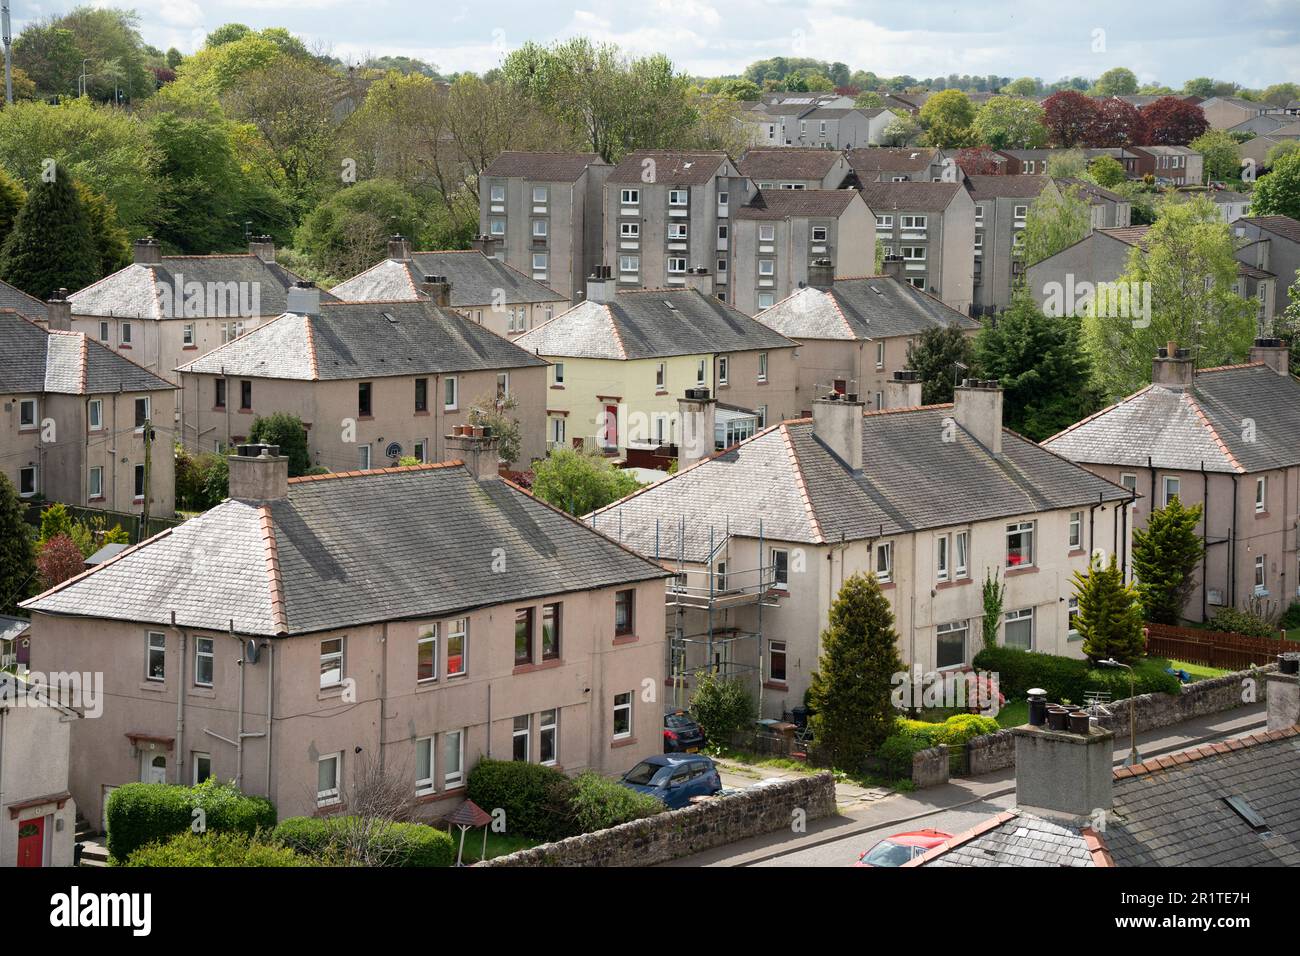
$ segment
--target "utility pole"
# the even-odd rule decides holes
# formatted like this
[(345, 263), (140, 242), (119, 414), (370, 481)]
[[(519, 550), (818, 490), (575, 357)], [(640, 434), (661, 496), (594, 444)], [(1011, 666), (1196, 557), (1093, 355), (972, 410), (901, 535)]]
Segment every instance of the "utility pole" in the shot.
[(11, 44), (10, 7), (9, 0), (0, 0), (0, 26), (2, 26), (2, 39), (4, 50), (5, 72), (5, 103), (12, 106), (13, 100), (11, 56)]
[(143, 506), (139, 539), (144, 540), (149, 537), (148, 524), (150, 512), (151, 484), (151, 450), (153, 434), (151, 420), (146, 417), (143, 427), (144, 453), (144, 473)]

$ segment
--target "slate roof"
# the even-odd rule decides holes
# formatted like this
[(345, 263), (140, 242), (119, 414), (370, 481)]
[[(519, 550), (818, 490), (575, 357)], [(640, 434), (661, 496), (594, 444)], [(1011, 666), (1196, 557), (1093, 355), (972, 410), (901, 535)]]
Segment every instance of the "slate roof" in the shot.
[(953, 406), (945, 405), (864, 414), (864, 469), (855, 474), (816, 437), (811, 419), (786, 421), (586, 517), (589, 522), (640, 553), (676, 557), (680, 550), (687, 560), (702, 561), (709, 551), (710, 529), (756, 538), (761, 520), (765, 538), (815, 544), (873, 538), (1042, 511), (1129, 498), (1129, 493), (1005, 429), (1002, 459), (998, 459), (958, 425), (954, 441), (941, 440)]
[(746, 151), (737, 163), (737, 168), (742, 175), (757, 180), (779, 179), (802, 180), (823, 179), (844, 156), (839, 151), (799, 147), (779, 148), (766, 148), (756, 147)]
[(978, 174), (966, 176), (966, 186), (974, 201), (1001, 198), (1021, 198), (1032, 199), (1038, 197), (1050, 182), (1049, 177), (1037, 175), (1012, 175)]
[[(181, 318), (174, 304), (190, 283), (200, 283), (207, 289), (230, 283), (242, 284), (246, 301), (256, 305), (250, 312), (255, 316), (277, 315), (285, 311), (287, 290), (302, 278), (279, 265), (250, 254), (201, 256), (163, 256), (161, 264), (153, 265), (134, 263), (70, 295), (73, 315), (82, 316), (108, 316), (159, 320), (170, 317)], [(203, 315), (207, 303), (204, 297), (199, 317), (238, 317), (241, 313), (237, 295), (223, 307), (223, 298), (217, 300), (218, 309), (213, 316)], [(322, 302), (334, 300), (330, 293), (321, 291)]]
[(608, 165), (597, 153), (584, 153), (535, 151), (508, 151), (499, 154), (480, 175), (484, 177), (517, 178), (537, 182), (575, 182), (590, 165)]
[(928, 147), (864, 147), (848, 150), (845, 154), (854, 170), (875, 172), (884, 171), (913, 172), (926, 169), (934, 160), (936, 151)]
[(1146, 247), (1146, 238), (1150, 225), (1135, 225), (1126, 227), (1104, 228), (1095, 231), (1131, 246)]
[(863, 341), (902, 335), (916, 335), (930, 328), (945, 328), (955, 323), (964, 329), (978, 330), (979, 322), (906, 282), (892, 276), (874, 276), (862, 278), (836, 278), (831, 289), (824, 291), (809, 287), (797, 291), (757, 316), (756, 320), (795, 340), (824, 339)]
[(623, 360), (631, 360), (715, 352), (734, 352), (795, 347), (795, 343), (713, 296), (691, 289), (619, 291), (612, 303), (584, 302), (513, 340), (516, 346), (542, 356)]
[[(1151, 385), (1045, 440), (1042, 445), (1073, 461), (1146, 468), (1148, 460), (1157, 468), (1197, 471), (1203, 465), (1208, 472), (1243, 473), (1300, 465), (1300, 380), (1278, 374), (1266, 365), (1257, 363), (1198, 371), (1190, 389)], [(1244, 441), (1241, 422), (1248, 418), (1255, 422), (1254, 441)]]
[(426, 298), (419, 290), (425, 276), (442, 275), (451, 283), (450, 300), (452, 308), (480, 308), (498, 304), (503, 305), (567, 301), (566, 297), (499, 260), (485, 255), (479, 250), (457, 251), (414, 252), (408, 260), (384, 259), (369, 269), (335, 286), (330, 292), (340, 300), (354, 302), (412, 300)]
[(286, 313), (180, 367), (177, 371), (313, 381), (350, 379), (538, 366), (547, 364), (511, 342), (454, 311), (439, 308), (426, 301), (323, 303), (319, 316)]
[(1264, 230), (1287, 239), (1293, 242), (1300, 243), (1300, 222), (1285, 215), (1272, 215), (1268, 216), (1245, 217), (1244, 221), (1255, 225)]
[(1053, 177), (1062, 194), (1068, 190), (1075, 190), (1082, 196), (1088, 199), (1091, 205), (1099, 205), (1103, 201), (1113, 203), (1124, 203), (1131, 202), (1128, 198), (1105, 188), (1084, 180), (1066, 177)]
[(645, 170), (643, 163), (647, 158), (654, 161), (655, 184), (667, 185), (701, 185), (709, 182), (718, 172), (720, 168), (731, 161), (725, 151), (667, 151), (647, 150), (628, 153), (612, 170), (607, 182), (613, 184), (642, 183)]
[(47, 319), (47, 309), (45, 303), (4, 281), (0, 281), (0, 311), (11, 310), (30, 319)]
[(869, 208), (876, 213), (897, 210), (918, 210), (940, 212), (948, 207), (959, 190), (965, 187), (960, 183), (934, 182), (906, 182), (866, 182), (861, 185), (860, 190)]
[[(32, 612), (166, 624), (175, 611), (177, 626), (225, 630), (233, 619), (236, 633), (254, 635), (300, 634), (393, 620), (431, 618), (499, 604), (664, 577), (667, 573), (501, 479), (478, 481), (458, 462), (289, 480), (288, 497), (267, 503), (229, 500), (22, 604)], [(510, 574), (494, 573), (492, 561), (496, 547), (509, 554)]]
[(50, 331), (14, 313), (0, 313), (0, 394), (22, 394), (53, 393), (83, 395), (175, 389), (174, 385), (106, 347), (83, 333), (64, 331)]
[[(1293, 785), (1300, 776), (1300, 727), (1263, 732), (1163, 756), (1113, 771), (1113, 804), (1104, 833), (1015, 810), (998, 815), (932, 850), (906, 865), (950, 867), (989, 866), (1175, 866), (1294, 867), (1300, 864), (1300, 791)], [(1250, 825), (1225, 800), (1241, 797), (1263, 822), (1263, 832)]]
[(838, 218), (858, 196), (855, 190), (835, 189), (771, 189), (758, 191), (751, 201), (737, 210), (736, 219), (772, 220), (795, 218)]

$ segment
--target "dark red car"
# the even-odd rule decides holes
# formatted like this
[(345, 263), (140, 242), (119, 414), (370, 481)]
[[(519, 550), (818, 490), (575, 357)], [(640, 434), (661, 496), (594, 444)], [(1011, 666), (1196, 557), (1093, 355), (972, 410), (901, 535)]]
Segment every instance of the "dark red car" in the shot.
[(934, 829), (923, 829), (893, 835), (884, 838), (860, 856), (855, 866), (864, 867), (898, 867), (949, 839), (953, 835)]

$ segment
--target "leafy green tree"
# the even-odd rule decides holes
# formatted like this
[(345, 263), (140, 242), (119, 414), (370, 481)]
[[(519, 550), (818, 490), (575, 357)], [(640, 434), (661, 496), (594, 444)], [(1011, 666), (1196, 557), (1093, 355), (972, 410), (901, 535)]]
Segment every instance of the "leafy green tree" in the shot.
[(1137, 77), (1132, 70), (1122, 67), (1116, 67), (1107, 71), (1100, 76), (1093, 87), (1093, 94), (1101, 96), (1134, 95), (1138, 89)]
[(1032, 77), (1021, 77), (1013, 81), (1002, 88), (1001, 93), (1018, 96), (1030, 96), (1038, 94), (1042, 89), (1042, 82)]
[(1202, 517), (1202, 505), (1185, 508), (1175, 495), (1166, 507), (1153, 510), (1145, 528), (1133, 531), (1133, 563), (1137, 584), (1137, 592), (1146, 621), (1176, 625), (1186, 602), (1195, 586), (1195, 570), (1203, 555), (1204, 547), (1196, 528)]
[(1078, 186), (1063, 186), (1059, 189), (1047, 188), (1030, 204), (1025, 221), (1023, 254), (1026, 265), (1032, 265), (1052, 256), (1086, 237), (1091, 232), (1091, 217), (1089, 205), (1081, 198)]
[(31, 595), (37, 574), (32, 530), (24, 519), (25, 508), (14, 486), (7, 476), (0, 472), (0, 613), (11, 615), (16, 613), (18, 603)]
[(991, 98), (981, 107), (974, 118), (973, 127), (976, 140), (995, 149), (1023, 149), (1040, 148), (1046, 144), (1047, 130), (1042, 121), (1044, 113), (1042, 107), (1032, 100), (1006, 95)]
[(128, 235), (118, 222), (116, 209), (110, 200), (80, 182), (75, 182), (75, 187), (86, 213), (97, 252), (97, 275), (102, 276), (115, 272), (132, 261), (132, 251)]
[(1015, 292), (1010, 308), (994, 323), (986, 324), (975, 337), (975, 357), (982, 374), (998, 380), (1004, 389), (1006, 426), (1037, 442), (1052, 435), (1096, 410), (1100, 406), (1091, 384), (1091, 368), (1080, 344), (1080, 322), (1074, 317), (1049, 318), (1042, 313), (1024, 289)]
[(399, 184), (390, 180), (375, 179), (364, 181), (340, 190), (320, 204), (305, 217), (295, 236), (295, 245), (319, 271), (338, 279), (348, 278), (370, 267), (385, 256), (387, 239), (396, 232), (410, 238), (417, 247), (421, 246), (425, 232), (419, 203)]
[(813, 713), (810, 719), (817, 744), (835, 767), (851, 773), (861, 771), (867, 760), (893, 731), (896, 716), (891, 699), (896, 675), (903, 672), (892, 611), (874, 575), (854, 574), (844, 582), (830, 610), (828, 626), (821, 634), (821, 654), (812, 677), (809, 698)]
[(689, 715), (699, 724), (709, 744), (727, 748), (736, 734), (751, 730), (758, 715), (755, 702), (740, 680), (721, 677), (708, 670), (700, 670), (695, 675), (696, 685), (688, 706)]
[(917, 142), (922, 133), (922, 128), (915, 118), (908, 114), (895, 114), (896, 118), (886, 125), (881, 134), (885, 145), (896, 146), (912, 145)]
[(999, 571), (995, 569), (987, 571), (982, 588), (982, 636), (984, 647), (992, 648), (997, 646), (997, 638), (1003, 615), (1006, 587), (1005, 582), (999, 578)]
[(1281, 312), (1276, 312), (1274, 317), (1273, 334), (1289, 344), (1289, 363), (1292, 375), (1300, 375), (1300, 269), (1298, 269), (1287, 293), (1287, 306)]
[(1183, 86), (1182, 92), (1187, 95), (1199, 96), (1203, 98), (1209, 98), (1214, 95), (1213, 90), (1214, 82), (1211, 78), (1205, 77), (1198, 77), (1187, 80)]
[(1253, 216), (1283, 215), (1300, 220), (1300, 151), (1291, 151), (1273, 163), (1272, 171), (1258, 180), (1253, 194), (1251, 211)]
[(236, 22), (231, 22), (218, 27), (206, 35), (204, 46), (209, 50), (243, 38), (253, 33), (252, 29), (244, 24)]
[[(957, 378), (973, 377), (975, 373), (974, 349), (970, 338), (960, 326), (955, 323), (947, 327), (926, 329), (908, 348), (907, 361), (908, 367), (917, 371), (922, 383), (922, 399), (924, 404), (935, 404), (953, 401), (954, 383)], [(957, 369), (958, 364), (965, 366), (965, 370)]]
[(298, 416), (283, 411), (266, 416), (257, 416), (249, 432), (248, 442), (279, 445), (281, 454), (289, 458), (289, 477), (302, 476), (311, 466), (306, 427)]
[(640, 485), (631, 473), (614, 467), (609, 461), (596, 454), (577, 449), (553, 448), (546, 458), (534, 465), (534, 479), (531, 490), (536, 497), (575, 516), (585, 515), (622, 498), (638, 489)]
[(60, 534), (71, 536), (74, 522), (65, 505), (59, 502), (54, 502), (42, 510), (38, 542), (43, 545)]
[(1223, 181), (1237, 178), (1241, 171), (1237, 143), (1229, 134), (1221, 130), (1210, 130), (1198, 137), (1189, 144), (1192, 149), (1202, 154), (1204, 174), (1208, 180)]
[(67, 13), (30, 23), (14, 41), (14, 63), (33, 79), (41, 96), (74, 96), (79, 93), (84, 62), (86, 93), (95, 99), (105, 101), (141, 99), (151, 94), (155, 86), (154, 78), (148, 67), (149, 56), (138, 29), (140, 20), (136, 12), (83, 4)]
[(0, 112), (0, 164), (17, 176), (30, 192), (48, 176), (48, 158), (56, 161), (60, 175), (68, 175), (111, 201), (124, 228), (134, 235), (146, 234), (155, 218), (160, 187), (157, 177), (158, 156), (145, 127), (129, 112), (80, 100), (68, 100), (54, 106), (44, 102), (16, 103)]
[(1117, 279), (1119, 289), (1134, 290), (1150, 309), (1113, 308), (1109, 297), (1098, 296), (1083, 317), (1084, 343), (1092, 361), (1094, 382), (1105, 401), (1115, 401), (1150, 382), (1152, 359), (1158, 348), (1171, 340), (1191, 349), (1196, 366), (1202, 368), (1242, 361), (1256, 333), (1255, 305), (1233, 291), (1237, 270), (1231, 228), (1219, 218), (1212, 202), (1203, 196), (1182, 202), (1160, 204), (1156, 221), (1148, 230), (1144, 247), (1133, 248), (1126, 271)]
[(11, 231), (16, 217), (26, 199), (26, 193), (21, 184), (7, 173), (4, 169), (0, 167), (0, 246)]
[(945, 90), (930, 97), (920, 110), (921, 125), (926, 129), (926, 140), (929, 145), (949, 149), (972, 145), (975, 134), (972, 128), (975, 118), (975, 110), (968, 96), (960, 90)]
[(879, 108), (884, 106), (883, 98), (876, 92), (868, 90), (858, 94), (855, 99), (853, 107), (861, 109)]
[(1271, 147), (1266, 154), (1265, 165), (1271, 169), (1284, 157), (1300, 152), (1300, 141), (1294, 140), (1284, 140)]
[(1296, 100), (1300, 100), (1300, 85), (1291, 81), (1270, 85), (1261, 92), (1260, 99), (1270, 105), (1283, 107)]
[(1125, 583), (1113, 554), (1106, 568), (1090, 564), (1088, 572), (1075, 572), (1074, 585), (1078, 606), (1074, 625), (1083, 639), (1083, 652), (1093, 661), (1112, 659), (1132, 666), (1145, 655), (1145, 638), (1143, 632), (1143, 607), (1134, 586)]
[(1112, 156), (1104, 155), (1096, 158), (1089, 164), (1088, 169), (1092, 179), (1103, 188), (1112, 189), (1126, 181), (1126, 173), (1122, 164)]
[(55, 289), (80, 289), (99, 278), (99, 253), (89, 218), (71, 178), (63, 172), (57, 172), (49, 182), (43, 182), (32, 189), (0, 251), (0, 278), (42, 300), (46, 300)]

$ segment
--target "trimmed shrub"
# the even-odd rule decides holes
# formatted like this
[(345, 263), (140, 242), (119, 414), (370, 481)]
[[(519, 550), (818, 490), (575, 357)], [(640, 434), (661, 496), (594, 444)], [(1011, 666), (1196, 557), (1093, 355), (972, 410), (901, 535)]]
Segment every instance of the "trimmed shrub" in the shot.
[[(409, 868), (415, 867), (432, 868), (450, 866), (454, 859), (453, 841), (449, 834), (434, 827), (414, 822), (394, 822), (374, 829), (369, 838), (366, 854), (372, 866), (374, 860), (384, 860), (383, 866)], [(344, 816), (327, 818), (297, 817), (282, 821), (272, 833), (273, 840), (321, 864), (356, 865), (361, 861), (349, 860), (347, 833), (349, 827), (362, 825), (357, 818)]]
[(935, 743), (956, 747), (963, 746), (973, 738), (998, 731), (1000, 727), (996, 719), (975, 714), (959, 714), (950, 717), (941, 724), (935, 736)]
[(933, 745), (926, 742), (918, 736), (907, 733), (898, 733), (888, 737), (878, 749), (877, 756), (886, 774), (892, 779), (911, 779), (913, 758), (916, 753)]
[(564, 838), (580, 832), (573, 818), (572, 800), (574, 793), (574, 782), (557, 769), (527, 762), (482, 759), (471, 772), (467, 782), (467, 797), (490, 814), (499, 808), (505, 811), (506, 832), (548, 842)]
[(574, 780), (574, 791), (571, 801), (575, 822), (581, 832), (591, 832), (615, 826), (619, 824), (656, 815), (666, 809), (664, 804), (657, 798), (631, 790), (593, 771), (585, 771)]
[(1278, 623), (1280, 628), (1285, 629), (1289, 632), (1293, 631), (1300, 630), (1300, 600), (1292, 602), (1280, 618)]
[(122, 863), (138, 848), (191, 830), (196, 818), (195, 809), (202, 809), (205, 827), (208, 832), (236, 832), (251, 837), (260, 829), (268, 830), (276, 825), (275, 806), (263, 797), (244, 795), (231, 784), (210, 779), (194, 787), (141, 783), (127, 784), (114, 790), (107, 803), (108, 851), (115, 862)]
[[(1068, 700), (1075, 704), (1082, 704), (1088, 691), (1096, 690), (1110, 693), (1113, 700), (1130, 696), (1129, 675), (1125, 669), (1092, 667), (1089, 661), (1027, 651), (1001, 646), (982, 650), (974, 657), (973, 666), (978, 670), (999, 673), (999, 688), (1009, 699), (1023, 699), (1030, 688), (1042, 688), (1051, 702)], [(1178, 694), (1180, 685), (1176, 676), (1166, 673), (1160, 662), (1147, 658), (1134, 665), (1134, 694), (1159, 693)]]
[(736, 734), (752, 731), (758, 715), (756, 704), (740, 680), (720, 678), (707, 671), (700, 671), (695, 676), (698, 684), (688, 707), (690, 715), (700, 726), (707, 742), (716, 746), (727, 746)]
[(1243, 635), (1275, 639), (1279, 637), (1279, 626), (1275, 626), (1267, 619), (1251, 612), (1230, 607), (1221, 607), (1212, 620), (1208, 622), (1206, 629), (1217, 632), (1237, 633)]
[(296, 853), (292, 849), (237, 832), (211, 832), (196, 834), (187, 831), (161, 842), (153, 843), (132, 852), (124, 865), (128, 867), (304, 867), (314, 865), (312, 861)]

